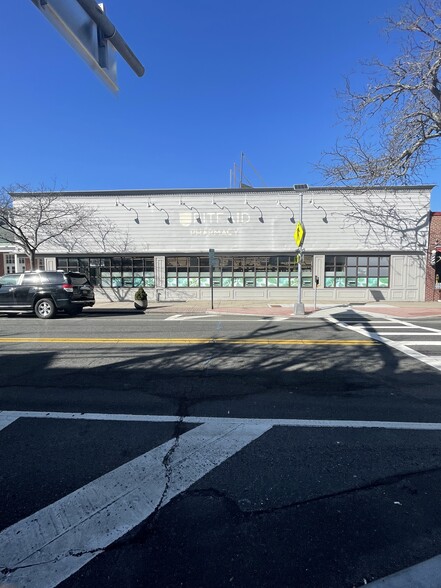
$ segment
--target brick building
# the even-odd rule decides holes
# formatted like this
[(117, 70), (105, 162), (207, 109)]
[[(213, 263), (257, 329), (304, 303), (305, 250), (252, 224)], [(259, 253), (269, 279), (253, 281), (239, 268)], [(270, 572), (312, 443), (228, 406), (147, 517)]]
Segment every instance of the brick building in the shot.
[[(426, 293), (425, 300), (430, 301), (436, 301), (441, 300), (441, 212), (432, 212), (430, 217), (429, 240), (429, 246), (426, 279)], [(431, 264), (431, 258), (435, 255), (435, 265)]]

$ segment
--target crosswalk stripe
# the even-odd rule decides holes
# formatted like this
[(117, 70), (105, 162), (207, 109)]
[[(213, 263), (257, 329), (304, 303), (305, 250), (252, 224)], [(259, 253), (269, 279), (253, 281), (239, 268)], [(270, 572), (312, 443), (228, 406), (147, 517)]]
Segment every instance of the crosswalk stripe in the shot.
[(0, 414), (0, 431), (5, 428), (19, 418), (18, 416), (15, 416)]
[(373, 582), (369, 583), (370, 588), (440, 588), (441, 566), (441, 554), (430, 559)]
[(435, 333), (440, 333), (440, 330), (436, 328), (426, 326), (416, 325), (408, 321), (406, 321), (398, 319), (388, 319), (395, 324), (400, 325), (406, 326), (413, 329), (419, 329), (432, 332)]
[[(441, 357), (435, 356), (429, 356), (419, 352), (411, 347), (415, 343), (411, 342), (395, 341), (389, 338), (392, 336), (412, 336), (416, 337), (427, 336), (434, 336), (441, 335), (441, 330), (426, 327), (422, 327), (426, 332), (417, 332), (413, 331), (407, 332), (400, 331), (396, 332), (386, 332), (369, 330), (365, 328), (352, 325), (341, 319), (340, 320), (330, 315), (327, 320), (341, 327), (358, 333), (364, 335), (370, 339), (385, 344), (438, 370), (441, 371)], [(419, 328), (411, 323), (397, 320), (396, 322), (415, 329)], [(421, 341), (422, 344), (429, 345), (429, 341)]]
[(434, 341), (433, 340), (429, 341), (426, 340), (422, 341), (409, 340), (400, 341), (401, 345), (413, 346), (439, 346), (441, 345), (441, 341), (440, 340)]
[(3, 579), (8, 585), (20, 587), (47, 588), (55, 587), (103, 551), (112, 543), (138, 525), (154, 512), (234, 454), (269, 430), (272, 425), (209, 422), (165, 443), (95, 480), (36, 513), (9, 527), (0, 533), (0, 569), (3, 573)]
[[(387, 325), (382, 323), (380, 327), (376, 326), (365, 326), (361, 328), (377, 330), (376, 329), (380, 328), (383, 329), (408, 329), (410, 325), (397, 325), (391, 324)], [(423, 330), (426, 328), (414, 325), (414, 329), (419, 330)]]
[[(441, 336), (441, 332), (439, 333), (427, 332), (405, 331), (407, 332), (397, 331), (398, 332), (383, 331), (379, 330), (374, 332), (379, 335), (392, 336), (415, 336), (419, 337), (430, 336)], [(363, 329), (359, 329), (360, 333)]]

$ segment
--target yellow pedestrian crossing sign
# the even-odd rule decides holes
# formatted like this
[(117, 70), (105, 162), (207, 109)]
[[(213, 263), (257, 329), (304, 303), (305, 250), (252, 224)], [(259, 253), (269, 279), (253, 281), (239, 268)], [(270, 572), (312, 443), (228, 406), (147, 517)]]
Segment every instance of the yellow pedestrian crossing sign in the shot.
[(301, 246), (303, 242), (305, 234), (305, 230), (302, 222), (298, 221), (296, 225), (294, 235), (294, 239), (297, 245), (297, 248)]

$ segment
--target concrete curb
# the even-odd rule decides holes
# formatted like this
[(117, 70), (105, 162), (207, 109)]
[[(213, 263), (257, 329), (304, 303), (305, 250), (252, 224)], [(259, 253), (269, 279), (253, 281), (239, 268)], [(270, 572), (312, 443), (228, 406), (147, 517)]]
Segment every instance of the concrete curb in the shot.
[(373, 304), (367, 305), (335, 304), (318, 305), (316, 310), (311, 306), (305, 306), (305, 315), (294, 315), (294, 304), (284, 304), (272, 305), (268, 304), (240, 303), (237, 306), (233, 304), (211, 309), (209, 303), (200, 301), (190, 302), (151, 303), (145, 311), (135, 309), (132, 301), (125, 302), (98, 302), (94, 307), (85, 309), (83, 314), (110, 314), (131, 315), (135, 314), (148, 316), (153, 314), (175, 314), (179, 315), (200, 314), (242, 316), (258, 316), (296, 318), (320, 318), (344, 312), (351, 312), (370, 315), (383, 318), (412, 319), (441, 317), (441, 305), (426, 304), (384, 305), (378, 306)]

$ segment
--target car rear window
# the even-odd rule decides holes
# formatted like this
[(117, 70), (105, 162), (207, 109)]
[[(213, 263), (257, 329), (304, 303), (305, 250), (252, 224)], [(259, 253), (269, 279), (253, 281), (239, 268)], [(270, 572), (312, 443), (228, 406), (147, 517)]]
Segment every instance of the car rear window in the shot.
[(56, 284), (60, 284), (64, 283), (65, 280), (64, 275), (62, 272), (45, 272), (41, 274), (41, 279), (43, 283)]
[(66, 275), (70, 284), (74, 286), (80, 286), (84, 285), (89, 284), (89, 281), (86, 275), (77, 273), (68, 273)]
[(41, 285), (41, 279), (40, 274), (25, 274), (22, 281), (22, 285)]

